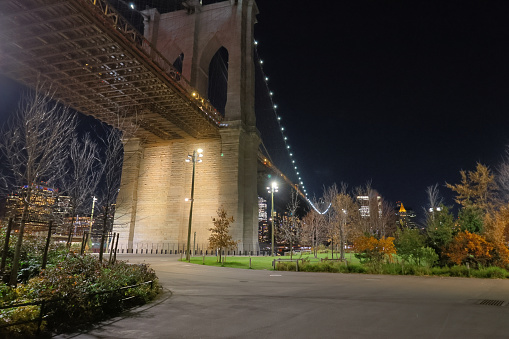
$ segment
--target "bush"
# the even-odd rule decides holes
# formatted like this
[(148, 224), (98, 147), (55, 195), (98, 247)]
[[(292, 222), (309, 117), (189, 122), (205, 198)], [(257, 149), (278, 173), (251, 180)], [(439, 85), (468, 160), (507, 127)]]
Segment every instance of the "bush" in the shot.
[(359, 264), (348, 264), (347, 269), (349, 274), (350, 273), (366, 273), (366, 271), (367, 271), (365, 267)]
[[(84, 256), (78, 256), (70, 255), (67, 259), (45, 270), (38, 276), (29, 280), (28, 284), (20, 284), (14, 292), (16, 296), (16, 302), (27, 302), (41, 299), (54, 301), (46, 303), (46, 313), (50, 314), (46, 324), (49, 329), (64, 332), (68, 330), (74, 330), (88, 323), (109, 317), (117, 314), (125, 308), (144, 303), (154, 298), (158, 292), (157, 288), (151, 289), (150, 284), (144, 285), (134, 288), (125, 289), (111, 293), (100, 293), (106, 291), (111, 291), (149, 281), (156, 281), (153, 285), (157, 287), (157, 278), (153, 270), (146, 265), (133, 265), (123, 262), (107, 265), (101, 264), (96, 257), (88, 255)], [(13, 316), (23, 308), (6, 310), (1, 314), (0, 323), (10, 322)], [(5, 287), (0, 290), (4, 301), (12, 298), (13, 291)], [(19, 330), (19, 326), (6, 328), (11, 332)], [(120, 301), (126, 297), (130, 297), (127, 304)], [(25, 314), (26, 319), (31, 319), (29, 314)], [(28, 335), (32, 332), (24, 332)]]
[(507, 270), (497, 267), (491, 266), (493, 267), (482, 268), (475, 270), (471, 271), (471, 275), (474, 277), (479, 278), (498, 278), (502, 279), (505, 278), (509, 278), (509, 273)]
[(461, 265), (455, 265), (449, 268), (450, 274), (450, 276), (455, 277), (470, 277), (470, 269), (465, 266)]

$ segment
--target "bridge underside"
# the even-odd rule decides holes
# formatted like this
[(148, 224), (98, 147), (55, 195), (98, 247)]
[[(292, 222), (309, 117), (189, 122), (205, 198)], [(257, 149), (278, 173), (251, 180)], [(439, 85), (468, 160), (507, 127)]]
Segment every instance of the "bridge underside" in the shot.
[(118, 126), (118, 116), (124, 116), (137, 125), (137, 136), (148, 142), (167, 140), (217, 138), (221, 117), (181, 76), (165, 58), (142, 36), (128, 25), (105, 1), (77, 0), (70, 1), (54, 0), (12, 0), (3, 3), (0, 12), (0, 72), (32, 88), (39, 83), (50, 85), (59, 101), (82, 113), (93, 116), (113, 126)]
[[(182, 249), (187, 238), (189, 206), (184, 200), (190, 193), (192, 168), (184, 162), (188, 153), (197, 148), (204, 149), (203, 163), (197, 165), (193, 225), (197, 243), (202, 249), (207, 246), (212, 220), (218, 207), (223, 206), (236, 220), (232, 228), (233, 239), (240, 241), (239, 250), (257, 250), (257, 205), (256, 184), (257, 151), (260, 140), (255, 127), (246, 124), (239, 115), (223, 124), (222, 117), (155, 48), (152, 44), (136, 31), (103, 0), (11, 0), (3, 3), (0, 9), (0, 73), (32, 88), (40, 84), (52, 87), (55, 99), (82, 113), (92, 116), (113, 126), (121, 128), (127, 124), (136, 126), (136, 134), (125, 147), (122, 181), (117, 203), (115, 232), (120, 232), (120, 247), (131, 251), (137, 248), (163, 246)], [(238, 112), (251, 104), (240, 104), (242, 95), (234, 96), (231, 102), (239, 102)], [(235, 70), (231, 66), (228, 72), (240, 79), (241, 69)], [(230, 7), (218, 6), (227, 15), (233, 15)], [(238, 34), (251, 43), (253, 36)]]

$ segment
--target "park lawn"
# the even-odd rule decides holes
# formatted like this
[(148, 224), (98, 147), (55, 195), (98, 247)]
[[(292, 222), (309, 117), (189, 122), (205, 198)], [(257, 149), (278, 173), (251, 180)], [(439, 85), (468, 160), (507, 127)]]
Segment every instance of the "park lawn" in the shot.
[[(191, 257), (191, 263), (196, 264), (202, 264), (210, 266), (216, 266), (221, 267), (221, 266), (234, 268), (249, 269), (250, 260), (251, 258), (251, 269), (262, 270), (273, 270), (272, 263), (274, 259), (290, 259), (289, 255), (285, 256), (279, 256), (275, 257), (269, 256), (226, 256), (224, 265), (218, 262), (218, 258), (215, 256), (207, 256), (203, 257), (201, 256)], [(294, 254), (292, 259), (309, 259), (310, 263), (319, 262), (321, 258), (330, 258), (332, 253), (319, 253), (317, 259), (311, 254)], [(359, 259), (355, 258), (354, 253), (346, 253), (345, 256), (349, 263), (359, 263)], [(333, 257), (337, 258), (336, 253)], [(185, 262), (185, 259), (181, 260)]]

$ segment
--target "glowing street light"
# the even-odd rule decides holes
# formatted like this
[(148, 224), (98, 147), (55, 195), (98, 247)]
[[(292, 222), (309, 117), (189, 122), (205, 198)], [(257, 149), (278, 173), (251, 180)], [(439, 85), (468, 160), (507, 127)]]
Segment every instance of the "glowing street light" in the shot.
[(273, 181), (270, 187), (267, 187), (268, 191), (271, 195), (271, 231), (272, 229), (271, 236), (271, 253), (273, 257), (274, 255), (274, 232), (275, 234), (274, 227), (274, 193), (279, 191), (278, 190), (277, 182)]
[(95, 204), (98, 199), (94, 196), (93, 195), (92, 203), (92, 207), (90, 220), (89, 233), (89, 239), (87, 243), (88, 249), (92, 249), (92, 234), (93, 218), (95, 206)]
[(199, 158), (203, 157), (203, 149), (193, 150), (193, 155), (188, 155), (188, 159), (184, 160), (187, 162), (192, 162), (193, 164), (192, 174), (191, 197), (189, 200), (190, 202), (190, 210), (189, 219), (188, 232), (187, 243), (186, 260), (190, 263), (190, 249), (191, 235), (192, 215), (194, 199), (195, 170), (196, 164), (203, 161)]

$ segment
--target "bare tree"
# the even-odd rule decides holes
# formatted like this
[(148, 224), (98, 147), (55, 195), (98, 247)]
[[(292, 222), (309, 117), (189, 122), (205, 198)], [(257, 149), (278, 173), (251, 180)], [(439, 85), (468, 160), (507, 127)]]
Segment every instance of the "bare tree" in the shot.
[(502, 159), (502, 161), (498, 166), (496, 170), (496, 179), (499, 189), (499, 198), (501, 202), (507, 204), (509, 201), (509, 144), (506, 148), (505, 153)]
[(117, 112), (115, 118), (115, 126), (109, 126), (105, 127), (105, 136), (102, 140), (104, 152), (102, 159), (101, 183), (99, 191), (99, 198), (97, 206), (99, 208), (100, 216), (98, 223), (100, 227), (100, 239), (99, 259), (102, 260), (107, 235), (113, 228), (114, 221), (117, 217), (116, 212), (119, 208), (120, 204), (128, 202), (122, 201), (117, 201), (118, 193), (120, 189), (123, 163), (127, 160), (124, 156), (124, 146), (134, 141), (139, 123), (141, 119), (136, 110), (132, 112)]
[(397, 225), (396, 222), (396, 217), (394, 205), (382, 197), (381, 200), (379, 217), (380, 219), (378, 233), (380, 237), (384, 237), (392, 235), (396, 232)]
[[(317, 257), (317, 248), (319, 244), (322, 244), (325, 239), (324, 224), (324, 216), (313, 209), (312, 209), (303, 217), (302, 222), (302, 239), (307, 239), (308, 243), (312, 247), (315, 258)], [(315, 207), (318, 204), (314, 203)]]
[(34, 91), (24, 96), (17, 112), (8, 122), (3, 132), (0, 144), (0, 148), (4, 157), (3, 161), (9, 178), (4, 181), (7, 192), (16, 190), (23, 186), (22, 195), (23, 208), (11, 272), (10, 285), (16, 285), (22, 244), (26, 220), (30, 207), (33, 203), (33, 191), (35, 186), (44, 181), (50, 185), (55, 183), (64, 173), (65, 163), (68, 153), (69, 142), (76, 125), (75, 117), (69, 110), (54, 101), (51, 90), (43, 90), (43, 86), (39, 84)]
[(332, 258), (334, 258), (334, 247), (337, 247), (340, 218), (340, 214), (338, 212), (333, 206), (336, 199), (339, 194), (339, 192), (336, 184), (334, 183), (333, 185), (325, 189), (323, 198), (327, 205), (333, 207), (328, 209), (328, 212), (324, 215), (325, 219), (325, 226), (327, 237), (330, 242), (330, 246), (332, 251)]
[(341, 183), (341, 188), (333, 201), (332, 206), (337, 216), (337, 226), (338, 232), (337, 243), (339, 243), (340, 251), (340, 258), (342, 261), (345, 257), (345, 246), (348, 240), (353, 233), (352, 226), (357, 219), (358, 221), (358, 206), (353, 199), (347, 192), (348, 185), (345, 183)]
[(440, 207), (443, 203), (443, 199), (440, 195), (438, 187), (438, 183), (434, 184), (436, 185), (428, 186), (426, 190), (427, 200), (427, 206), (423, 207), (425, 214), (429, 220), (430, 218), (432, 222), (433, 221), (434, 221), (435, 212), (437, 212)]
[(112, 230), (114, 217), (116, 200), (120, 186), (123, 158), (123, 145), (122, 140), (123, 132), (115, 128), (110, 128), (104, 140), (105, 148), (105, 152), (102, 165), (102, 180), (98, 204), (101, 213), (100, 222), (100, 237), (99, 260), (102, 261), (107, 234)]
[[(67, 164), (69, 171), (62, 181), (62, 191), (70, 198), (70, 216), (69, 235), (72, 236), (72, 230), (78, 214), (87, 213), (89, 206), (86, 201), (90, 201), (94, 193), (99, 182), (101, 171), (98, 147), (97, 143), (93, 141), (88, 133), (80, 138), (74, 133), (70, 145), (69, 160)], [(68, 246), (71, 246), (69, 241)]]
[(287, 216), (279, 226), (279, 233), (283, 241), (289, 243), (290, 247), (290, 254), (291, 260), (293, 257), (293, 245), (300, 240), (301, 232), (300, 218), (297, 215), (297, 211), (299, 207), (298, 195), (297, 191), (292, 189), (290, 202), (287, 205)]

